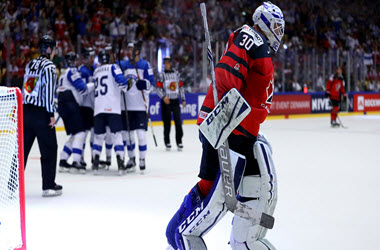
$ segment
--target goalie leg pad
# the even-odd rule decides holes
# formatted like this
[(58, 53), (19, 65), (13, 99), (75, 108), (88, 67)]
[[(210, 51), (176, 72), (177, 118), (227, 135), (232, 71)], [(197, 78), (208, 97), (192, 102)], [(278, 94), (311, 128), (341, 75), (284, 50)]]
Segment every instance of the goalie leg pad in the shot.
[[(175, 249), (187, 250), (192, 249), (200, 250), (207, 249), (203, 241), (202, 236), (203, 236), (212, 229), (227, 212), (222, 182), (219, 171), (211, 189), (207, 196), (203, 197), (197, 185), (193, 187), (189, 194), (185, 197), (181, 206), (169, 223), (166, 234), (169, 244)], [(239, 177), (245, 165), (245, 157), (230, 150), (231, 159), (231, 163), (236, 173), (235, 183), (240, 183)]]
[[(224, 195), (221, 183), (220, 175), (218, 172), (218, 175), (209, 194), (205, 197), (203, 197), (197, 185), (192, 188), (190, 192), (185, 198), (181, 206), (169, 223), (167, 228), (166, 235), (169, 244), (175, 249), (187, 250), (192, 249), (198, 249), (196, 248), (189, 248), (204, 240), (200, 238), (207, 233), (227, 212), (227, 208), (224, 203)], [(197, 237), (201, 239), (195, 239), (191, 237)], [(208, 249), (206, 248), (202, 248), (199, 250)]]
[[(270, 146), (267, 140), (263, 137), (256, 141), (253, 148), (255, 157), (258, 163), (260, 171), (260, 175), (244, 176), (239, 187), (239, 195), (238, 199), (248, 205), (264, 212), (270, 215), (273, 215), (277, 200), (277, 180)], [(231, 243), (232, 249), (260, 249), (276, 249), (267, 240), (263, 240), (268, 230), (259, 225), (255, 225), (251, 222), (238, 216), (234, 216), (231, 237)]]
[(266, 239), (260, 239), (252, 243), (242, 242), (244, 243), (236, 241), (232, 236), (230, 240), (230, 245), (233, 250), (276, 250), (276, 248)]

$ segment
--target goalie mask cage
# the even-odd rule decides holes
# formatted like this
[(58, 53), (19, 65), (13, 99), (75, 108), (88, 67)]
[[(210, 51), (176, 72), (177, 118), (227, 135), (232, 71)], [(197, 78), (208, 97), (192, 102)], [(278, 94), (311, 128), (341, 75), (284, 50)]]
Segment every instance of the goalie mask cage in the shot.
[(22, 94), (19, 88), (0, 87), (0, 250), (8, 250), (12, 249), (22, 250), (26, 250), (25, 223), (25, 205), (24, 182), (23, 125)]

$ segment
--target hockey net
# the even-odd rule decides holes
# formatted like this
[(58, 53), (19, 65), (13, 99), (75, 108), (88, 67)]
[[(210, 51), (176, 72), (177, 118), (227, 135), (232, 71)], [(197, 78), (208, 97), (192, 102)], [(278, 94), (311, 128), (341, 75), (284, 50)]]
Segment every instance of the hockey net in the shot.
[(0, 250), (18, 249), (22, 250), (26, 249), (25, 234), (25, 206), (24, 183), (23, 127), (22, 104), (22, 95), (20, 89), (14, 88), (0, 87)]

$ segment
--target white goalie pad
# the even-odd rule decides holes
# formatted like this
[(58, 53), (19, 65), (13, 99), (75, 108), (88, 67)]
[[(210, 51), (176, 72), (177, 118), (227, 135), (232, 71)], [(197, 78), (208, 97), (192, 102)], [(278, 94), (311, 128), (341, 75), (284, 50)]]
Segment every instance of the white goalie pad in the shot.
[(207, 116), (200, 126), (200, 130), (214, 148), (218, 149), (222, 143), (226, 140), (231, 133), (250, 112), (251, 108), (246, 101), (237, 90), (235, 87), (226, 94), (216, 106)]
[[(277, 200), (277, 180), (274, 163), (272, 157), (272, 151), (269, 143), (263, 135), (259, 135), (253, 149), (255, 157), (258, 163), (260, 171), (260, 175), (244, 176), (238, 190), (240, 195), (249, 201), (243, 202), (249, 206), (262, 211), (270, 215), (273, 215)], [(268, 249), (273, 250), (276, 248), (266, 239), (264, 239), (267, 229), (259, 225), (255, 225), (250, 221), (234, 215), (233, 225), (230, 240), (232, 249), (237, 250), (256, 249), (254, 250)]]
[[(219, 174), (212, 189), (205, 199), (202, 202), (200, 207), (195, 208), (193, 212), (189, 216), (178, 228), (179, 232), (182, 236), (185, 247), (186, 250), (203, 250), (207, 249), (206, 245), (203, 240), (202, 237), (210, 231), (224, 216), (228, 211), (225, 203), (225, 199), (222, 182)], [(244, 171), (246, 161), (244, 156), (230, 150), (231, 162), (233, 172), (236, 173), (235, 183), (240, 184), (241, 176)]]

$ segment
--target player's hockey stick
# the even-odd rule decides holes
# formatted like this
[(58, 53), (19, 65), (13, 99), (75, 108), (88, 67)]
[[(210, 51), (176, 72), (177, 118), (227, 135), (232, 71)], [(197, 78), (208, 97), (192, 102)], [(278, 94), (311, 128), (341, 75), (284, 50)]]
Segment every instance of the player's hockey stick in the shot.
[(339, 121), (339, 125), (343, 128), (347, 129), (349, 127), (344, 126), (339, 116), (337, 114), (337, 118)]
[[(236, 198), (236, 194), (232, 174), (232, 170), (230, 158), (228, 139), (218, 148), (218, 153), (219, 163), (223, 186), (226, 204), (228, 210), (241, 217), (250, 220), (255, 224), (258, 224), (264, 227), (269, 229), (273, 228), (274, 222), (274, 218), (271, 216), (246, 205), (246, 204), (239, 202)], [(205, 38), (207, 45), (207, 53), (210, 64), (211, 72), (211, 77), (213, 90), (213, 94), (215, 106), (218, 102), (218, 98), (216, 84), (215, 79), (214, 66), (209, 33), (207, 20), (207, 16), (205, 3), (201, 3), (200, 6), (204, 24), (205, 32)]]
[(59, 121), (61, 117), (60, 116), (59, 114), (53, 125), (53, 127), (55, 127)]
[[(149, 124), (151, 128), (152, 134), (156, 148), (158, 146), (156, 138), (154, 132), (152, 122), (150, 117), (149, 110), (145, 97), (144, 92), (145, 91), (141, 90), (142, 97), (144, 102), (146, 112)], [(140, 79), (136, 63), (134, 60), (135, 60), (136, 52), (136, 47), (139, 46), (139, 47), (142, 45), (136, 45), (133, 50), (132, 60), (130, 60), (132, 64), (133, 63), (134, 64), (138, 80), (140, 80)], [(140, 47), (140, 51), (141, 53), (141, 49)]]
[[(124, 91), (122, 91), (122, 96), (124, 104), (125, 111), (125, 115), (127, 130), (129, 142), (131, 143), (131, 138), (129, 125), (129, 121), (127, 107), (126, 100), (126, 96)], [(119, 36), (119, 41), (118, 56), (118, 62), (119, 66), (122, 71), (122, 72), (124, 76), (124, 71), (121, 66), (121, 51), (122, 43), (123, 39), (122, 38), (121, 40)]]

